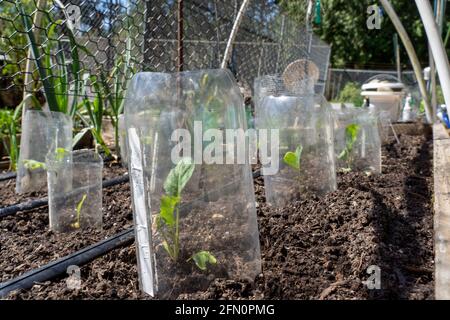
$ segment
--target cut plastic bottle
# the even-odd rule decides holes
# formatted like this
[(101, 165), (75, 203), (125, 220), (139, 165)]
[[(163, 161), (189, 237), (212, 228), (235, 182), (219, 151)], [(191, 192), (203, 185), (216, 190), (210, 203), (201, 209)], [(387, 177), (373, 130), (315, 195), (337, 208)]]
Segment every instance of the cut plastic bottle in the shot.
[[(132, 193), (139, 275), (141, 287), (145, 293), (162, 298), (176, 298), (181, 294), (204, 290), (216, 278), (253, 280), (261, 271), (260, 249), (251, 166), (247, 163), (220, 164), (216, 161), (207, 161), (213, 139), (202, 139), (209, 134), (217, 136), (217, 159), (234, 158), (229, 143), (218, 138), (226, 136), (226, 129), (242, 129), (246, 127), (244, 104), (237, 85), (230, 72), (226, 70), (202, 70), (172, 74), (158, 73), (140, 73), (134, 76), (128, 90), (125, 105), (125, 111), (128, 145), (129, 170)], [(184, 149), (176, 149), (183, 141)]]
[(46, 190), (47, 186), (47, 178), (45, 161), (48, 154), (55, 154), (58, 152), (70, 152), (72, 149), (72, 120), (68, 115), (58, 112), (32, 110), (28, 110), (23, 121), (20, 149), (16, 182), (16, 191), (18, 194)]
[(333, 124), (332, 109), (321, 95), (314, 95), (314, 78), (305, 78), (295, 81), (291, 79), (287, 84), (285, 78), (275, 75), (259, 77), (255, 82), (256, 108), (256, 126), (258, 130), (267, 129), (277, 129), (279, 133), (278, 159), (279, 167), (277, 172), (268, 174), (263, 162), (263, 167), (266, 201), (272, 205), (282, 207), (288, 204), (293, 200), (313, 194), (321, 196), (336, 189), (336, 178), (333, 143)]
[(103, 161), (99, 154), (91, 150), (78, 150), (80, 151), (67, 152), (60, 154), (49, 155), (46, 162), (47, 166), (49, 197), (49, 215), (50, 229), (56, 232), (66, 232), (75, 231), (81, 229), (102, 229), (102, 179)]
[(379, 120), (376, 115), (363, 108), (345, 108), (336, 113), (335, 143), (336, 160), (337, 170), (352, 171), (362, 171), (376, 173), (381, 173), (381, 141), (379, 131)]

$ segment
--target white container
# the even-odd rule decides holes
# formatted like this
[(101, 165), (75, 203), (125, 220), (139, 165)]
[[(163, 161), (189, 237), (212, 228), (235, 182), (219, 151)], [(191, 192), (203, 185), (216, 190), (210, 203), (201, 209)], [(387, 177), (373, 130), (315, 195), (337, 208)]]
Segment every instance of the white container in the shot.
[(414, 121), (416, 117), (415, 109), (414, 111), (413, 108), (413, 101), (411, 95), (409, 94), (405, 101), (405, 105), (402, 112), (402, 116), (401, 121), (403, 122), (407, 122)]
[(81, 229), (102, 229), (102, 179), (103, 159), (95, 152), (91, 150), (78, 150), (71, 152), (66, 152), (62, 154), (49, 154), (46, 160), (49, 197), (49, 215), (50, 229), (56, 232), (60, 232), (64, 233)]
[(404, 91), (405, 85), (399, 82), (390, 82), (382, 80), (375, 79), (363, 85), (361, 95), (369, 98), (371, 104), (372, 104), (376, 107), (378, 112), (389, 113), (389, 120), (392, 122), (396, 122), (399, 120), (400, 116), (402, 101), (405, 95)]
[(389, 118), (391, 122), (397, 122), (400, 116), (401, 104), (405, 93), (393, 92), (380, 92), (364, 91), (360, 94), (369, 97), (371, 103), (377, 108), (379, 112), (386, 112), (389, 114)]

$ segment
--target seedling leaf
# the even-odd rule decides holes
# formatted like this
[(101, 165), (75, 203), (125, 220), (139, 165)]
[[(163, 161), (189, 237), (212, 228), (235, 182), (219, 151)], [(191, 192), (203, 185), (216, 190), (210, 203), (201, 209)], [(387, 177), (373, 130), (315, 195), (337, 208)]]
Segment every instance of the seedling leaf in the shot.
[(341, 152), (338, 156), (338, 159), (343, 160), (345, 160), (350, 163), (347, 164), (350, 165), (351, 160), (351, 156), (353, 148), (358, 136), (360, 129), (360, 125), (356, 124), (351, 124), (346, 127), (345, 131), (346, 147)]
[(195, 263), (198, 268), (204, 271), (207, 269), (207, 264), (217, 264), (217, 259), (208, 251), (200, 251), (196, 253), (188, 260), (192, 259)]
[[(181, 192), (191, 177), (195, 168), (195, 166), (190, 158), (183, 158), (169, 173), (164, 183), (164, 188), (166, 195), (161, 196), (160, 213), (157, 218), (157, 227), (161, 232), (163, 239), (163, 247), (174, 261), (177, 261), (179, 253), (179, 209), (177, 206), (181, 201)], [(162, 221), (167, 228), (162, 228), (163, 224)]]
[(360, 128), (360, 126), (356, 124), (351, 124), (346, 127), (345, 132), (346, 138), (346, 142), (347, 146), (351, 148), (355, 142), (357, 138)]
[(182, 158), (178, 164), (169, 173), (164, 184), (164, 189), (168, 195), (173, 196), (180, 196), (181, 192), (191, 177), (195, 168), (195, 163), (194, 165), (191, 158)]
[(172, 196), (162, 196), (161, 200), (160, 213), (159, 217), (163, 220), (165, 224), (171, 227), (175, 224), (176, 221), (174, 215), (174, 211), (176, 207), (180, 200), (180, 197)]
[(23, 161), (24, 163), (24, 167), (28, 170), (33, 171), (37, 169), (41, 168), (45, 170), (46, 168), (46, 167), (45, 163), (30, 159), (27, 159)]
[(68, 152), (66, 149), (62, 148), (57, 148), (56, 151), (56, 159), (59, 161), (63, 160), (65, 156)]
[(297, 170), (300, 170), (300, 162), (302, 151), (303, 150), (302, 146), (298, 146), (295, 152), (288, 151), (285, 155), (283, 159), (284, 162), (291, 167)]

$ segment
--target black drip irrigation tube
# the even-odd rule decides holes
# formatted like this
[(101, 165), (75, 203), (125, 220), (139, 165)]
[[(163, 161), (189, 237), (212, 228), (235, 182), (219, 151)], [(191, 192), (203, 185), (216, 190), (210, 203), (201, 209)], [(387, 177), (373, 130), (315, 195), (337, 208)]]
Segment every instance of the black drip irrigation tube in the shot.
[[(31, 288), (34, 284), (44, 282), (61, 276), (67, 273), (67, 267), (74, 265), (80, 267), (120, 247), (128, 246), (134, 242), (134, 228), (130, 228), (115, 235), (108, 239), (99, 242), (67, 256), (36, 269), (30, 271), (22, 275), (0, 284), (0, 297), (4, 297), (14, 290), (26, 290)], [(183, 213), (191, 209), (190, 204), (186, 204), (180, 208)], [(259, 169), (252, 173), (254, 179), (258, 178), (261, 174)], [(107, 182), (112, 180), (104, 181), (104, 187)], [(228, 187), (232, 186), (236, 183), (231, 183)]]
[(16, 173), (14, 172), (8, 172), (0, 174), (0, 182), (13, 179), (16, 178)]
[[(14, 214), (21, 211), (26, 211), (34, 209), (48, 205), (48, 198), (46, 197), (40, 199), (32, 200), (25, 202), (13, 205), (0, 208), (0, 219)], [(129, 177), (128, 174), (123, 176), (103, 181), (102, 183), (102, 187), (105, 188), (111, 187), (120, 184), (125, 183), (129, 181)]]
[[(6, 172), (1, 174), (0, 175), (0, 182), (10, 180), (16, 178), (17, 175), (16, 172)], [(114, 159), (112, 158), (107, 158), (102, 161), (105, 163), (111, 162)]]
[(108, 239), (102, 241), (69, 255), (36, 269), (30, 271), (22, 275), (0, 284), (0, 297), (4, 297), (11, 292), (15, 290), (21, 289), (25, 290), (31, 288), (34, 284), (44, 282), (67, 273), (68, 267), (73, 265), (76, 266), (82, 266), (107, 253), (117, 248), (131, 244), (134, 240), (134, 228), (130, 228), (115, 235)]

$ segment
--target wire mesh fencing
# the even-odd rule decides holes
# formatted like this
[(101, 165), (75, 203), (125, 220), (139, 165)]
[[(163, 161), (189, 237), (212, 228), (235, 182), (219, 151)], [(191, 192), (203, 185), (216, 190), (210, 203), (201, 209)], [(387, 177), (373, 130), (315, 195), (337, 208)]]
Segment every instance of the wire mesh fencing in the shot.
[(309, 52), (310, 60), (316, 64), (319, 69), (319, 78), (315, 86), (315, 92), (324, 95), (328, 78), (328, 74), (329, 70), (331, 54), (331, 46), (326, 43), (316, 36), (312, 35), (310, 44), (309, 48)]
[[(123, 90), (133, 73), (141, 71), (169, 72), (220, 67), (231, 31), (243, 0), (156, 0), (152, 1), (134, 0), (22, 0), (0, 0), (0, 107), (18, 105), (23, 97), (23, 92), (35, 95), (42, 103), (64, 105), (66, 109), (71, 109), (79, 97), (100, 97), (107, 99), (117, 95), (118, 85)], [(234, 74), (243, 88), (250, 91), (255, 78), (261, 75), (281, 73), (290, 62), (315, 55), (311, 49), (320, 49), (312, 40), (305, 16), (304, 23), (294, 21), (282, 13), (275, 1), (255, 0), (250, 2), (232, 45), (233, 50), (227, 65)]]

